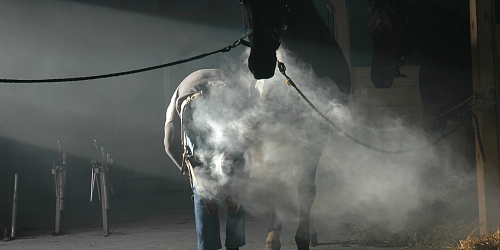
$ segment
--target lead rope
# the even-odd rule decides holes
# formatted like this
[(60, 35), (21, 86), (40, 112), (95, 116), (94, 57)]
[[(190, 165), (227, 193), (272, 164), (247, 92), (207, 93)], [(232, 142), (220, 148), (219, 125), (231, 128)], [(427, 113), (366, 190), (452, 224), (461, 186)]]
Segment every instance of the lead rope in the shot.
[(114, 73), (105, 74), (89, 76), (79, 77), (62, 78), (40, 79), (0, 79), (0, 83), (46, 83), (67, 82), (71, 82), (91, 80), (122, 76), (127, 75), (139, 73), (172, 66), (185, 63), (196, 60), (201, 59), (208, 56), (219, 53), (225, 53), (230, 51), (241, 44), (242, 45), (249, 46), (249, 42), (242, 40), (244, 39), (239, 39), (233, 43), (233, 44), (212, 52), (202, 54), (185, 59), (180, 60), (172, 62), (149, 67), (133, 70)]
[[(386, 150), (374, 147), (357, 139), (344, 131), (321, 112), (319, 110), (298, 88), (292, 80), (286, 73), (286, 67), (283, 62), (277, 61), (279, 70), (286, 79), (287, 85), (292, 86), (309, 106), (325, 121), (339, 133), (345, 137), (358, 144), (364, 147), (372, 150), (378, 152), (389, 154), (398, 154), (410, 152), (415, 151), (420, 151), (434, 146), (454, 132), (461, 126), (462, 126), (465, 120), (465, 115), (470, 114), (475, 116), (472, 112), (473, 103), (471, 102), (467, 108), (464, 114), (461, 118), (459, 124), (446, 133), (445, 133), (435, 140), (427, 145), (422, 147), (410, 149), (398, 150), (390, 151), (392, 150)], [(483, 150), (481, 150), (483, 161), (485, 161)], [(475, 127), (478, 128), (478, 126)]]

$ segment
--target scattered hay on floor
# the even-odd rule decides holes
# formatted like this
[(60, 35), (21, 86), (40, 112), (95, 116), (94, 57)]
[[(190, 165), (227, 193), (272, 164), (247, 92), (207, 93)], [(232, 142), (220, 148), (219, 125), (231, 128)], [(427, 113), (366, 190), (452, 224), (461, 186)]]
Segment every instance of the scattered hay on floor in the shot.
[[(453, 249), (464, 239), (471, 236), (479, 224), (477, 217), (477, 204), (470, 201), (478, 201), (473, 187), (456, 185), (444, 191), (441, 199), (427, 199), (423, 193), (419, 206), (404, 213), (404, 216), (394, 216), (395, 208), (385, 206), (381, 203), (373, 202), (361, 206), (359, 211), (354, 209), (347, 213), (341, 218), (342, 224), (349, 228), (351, 233), (365, 238), (365, 245), (381, 247), (396, 247), (411, 248), (417, 250), (434, 250)], [(467, 249), (474, 249), (483, 250), (496, 249), (500, 250), (500, 248), (459, 248), (456, 250)], [(371, 208), (367, 214), (365, 207)]]
[[(395, 232), (387, 230), (387, 225), (371, 222), (367, 220), (363, 220), (362, 222), (356, 225), (349, 225), (352, 234), (358, 235), (365, 238), (365, 245), (380, 247), (394, 247), (409, 248), (419, 250), (427, 249), (434, 250), (453, 249), (461, 239), (468, 237), (474, 230), (478, 224), (477, 220), (470, 222), (466, 222), (462, 220), (454, 223), (444, 223), (424, 228), (420, 228), (409, 226), (402, 228)], [(469, 249), (467, 248), (462, 248), (456, 250)], [(490, 250), (486, 248), (481, 250)]]
[(464, 240), (460, 240), (457, 247), (453, 249), (456, 250), (496, 250), (500, 249), (500, 229), (496, 229), (495, 231), (489, 234), (483, 235), (485, 236), (479, 237), (474, 235), (470, 235)]

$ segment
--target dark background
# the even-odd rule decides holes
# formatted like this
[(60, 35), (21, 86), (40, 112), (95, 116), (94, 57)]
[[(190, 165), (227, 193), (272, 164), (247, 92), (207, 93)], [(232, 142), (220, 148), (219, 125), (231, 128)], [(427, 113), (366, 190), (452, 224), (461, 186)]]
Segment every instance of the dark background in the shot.
[[(190, 191), (187, 178), (182, 176), (163, 150), (164, 113), (177, 84), (190, 73), (200, 68), (216, 68), (233, 58), (239, 58), (244, 49), (240, 47), (228, 54), (218, 55), (175, 67), (127, 76), (99, 80), (69, 83), (25, 84), (0, 84), (0, 222), (5, 226), (10, 225), (14, 174), (19, 172), (19, 227), (52, 227), (52, 225), (41, 225), (36, 222), (40, 214), (54, 209), (55, 203), (51, 170), (55, 162), (59, 165), (58, 140), (62, 152), (68, 152), (67, 195), (68, 209), (84, 209), (70, 206), (90, 197), (91, 160), (98, 158), (93, 144), (94, 138), (100, 146), (106, 146), (114, 161), (113, 176), (115, 195), (150, 192)], [(238, 1), (194, 0), (171, 1), (149, 0), (90, 0), (58, 1), (0, 0), (0, 78), (35, 79), (83, 76), (125, 71), (165, 63), (219, 49), (233, 43), (243, 31), (240, 7)], [(348, 0), (352, 67), (369, 67), (371, 58), (371, 39), (366, 29), (369, 14), (367, 2), (358, 0)], [(441, 5), (445, 5), (467, 16), (469, 1), (433, 0)], [(314, 0), (315, 4), (327, 23), (332, 24), (326, 7), (328, 0)], [(420, 57), (414, 54), (406, 63), (416, 65), (420, 64)], [(100, 204), (95, 201), (86, 208), (99, 211)]]

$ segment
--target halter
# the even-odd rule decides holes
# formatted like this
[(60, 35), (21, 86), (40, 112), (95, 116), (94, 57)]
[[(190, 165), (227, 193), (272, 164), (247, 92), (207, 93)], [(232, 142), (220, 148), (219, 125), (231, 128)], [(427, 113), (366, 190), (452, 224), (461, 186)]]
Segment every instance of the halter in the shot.
[(286, 10), (281, 22), (276, 28), (272, 30), (267, 28), (253, 29), (255, 28), (249, 29), (245, 26), (245, 31), (240, 38), (240, 40), (242, 40), (253, 34), (258, 33), (262, 33), (266, 34), (270, 36), (276, 41), (280, 44), (280, 39), (282, 34), (287, 30), (286, 19), (287, 21), (288, 14), (290, 11), (288, 3), (288, 1), (285, 5)]

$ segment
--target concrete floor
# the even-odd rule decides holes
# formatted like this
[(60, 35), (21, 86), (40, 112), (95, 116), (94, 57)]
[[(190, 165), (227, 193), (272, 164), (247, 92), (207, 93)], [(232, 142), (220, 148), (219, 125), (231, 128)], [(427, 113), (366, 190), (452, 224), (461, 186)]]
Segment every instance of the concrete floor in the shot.
[[(59, 236), (53, 236), (54, 226), (54, 214), (50, 206), (34, 210), (38, 219), (33, 228), (19, 228), (16, 239), (0, 242), (0, 250), (21, 249), (25, 250), (36, 249), (140, 249), (196, 249), (196, 236), (193, 209), (190, 192), (170, 192), (166, 193), (152, 193), (112, 196), (112, 208), (108, 210), (110, 233), (108, 237), (103, 237), (101, 213), (99, 201), (91, 203), (87, 201), (68, 202), (65, 209), (62, 213), (62, 222), (61, 227), (64, 234)], [(365, 242), (363, 238), (350, 235), (345, 227), (332, 219), (316, 219), (319, 245), (310, 249), (316, 250), (331, 249), (348, 249), (357, 250), (382, 249), (363, 245)], [(267, 235), (268, 215), (263, 213), (257, 215), (247, 214), (246, 227), (246, 233), (247, 245), (240, 249), (264, 249), (264, 243)], [(281, 238), (282, 249), (297, 249), (293, 239), (297, 223), (285, 221)], [(224, 236), (224, 216), (221, 216), (221, 229)], [(397, 248), (382, 248), (386, 249), (399, 249)]]

